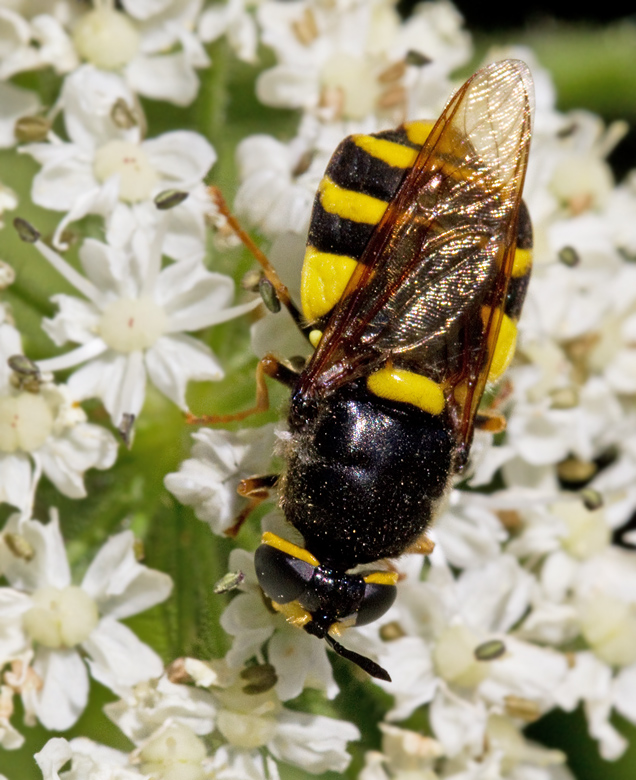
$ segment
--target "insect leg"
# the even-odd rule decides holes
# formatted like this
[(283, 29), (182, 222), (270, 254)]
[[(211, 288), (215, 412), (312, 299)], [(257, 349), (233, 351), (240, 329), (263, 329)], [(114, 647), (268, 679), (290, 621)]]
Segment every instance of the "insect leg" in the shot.
[(250, 477), (241, 481), (237, 489), (238, 494), (249, 499), (249, 503), (241, 512), (237, 517), (233, 525), (225, 531), (225, 535), (233, 538), (237, 535), (243, 524), (247, 519), (253, 510), (269, 497), (270, 491), (275, 485), (279, 477), (277, 474), (269, 474)]
[(486, 410), (478, 413), (475, 417), (475, 428), (481, 430), (495, 434), (503, 432), (506, 428), (506, 418), (502, 415), (491, 410)]
[(268, 376), (288, 386), (294, 386), (298, 378), (298, 374), (290, 367), (279, 360), (273, 355), (268, 353), (257, 363), (256, 376), (256, 384), (257, 390), (256, 405), (246, 410), (232, 414), (222, 415), (204, 415), (198, 416), (188, 412), (185, 417), (188, 424), (216, 424), (243, 420), (252, 415), (267, 411), (269, 407), (269, 397), (265, 377)]
[(403, 552), (406, 554), (420, 554), (426, 556), (430, 555), (433, 551), (435, 547), (435, 543), (424, 533)]
[(229, 225), (233, 231), (261, 266), (265, 276), (272, 286), (279, 301), (286, 307), (299, 330), (307, 337), (312, 328), (306, 325), (300, 312), (291, 299), (288, 289), (281, 281), (277, 273), (266, 256), (243, 229), (236, 218), (231, 212), (219, 189), (214, 186), (209, 186), (208, 192), (215, 203), (220, 213), (226, 218)]

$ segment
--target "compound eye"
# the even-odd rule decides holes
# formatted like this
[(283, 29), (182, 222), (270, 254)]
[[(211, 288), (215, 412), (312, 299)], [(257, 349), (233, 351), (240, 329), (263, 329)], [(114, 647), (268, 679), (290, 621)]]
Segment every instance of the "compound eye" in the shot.
[(366, 583), (363, 597), (360, 604), (358, 611), (355, 625), (359, 626), (368, 624), (376, 620), (386, 613), (393, 604), (397, 594), (397, 588), (393, 585), (374, 583)]
[(305, 590), (315, 571), (315, 567), (310, 563), (267, 544), (261, 544), (257, 549), (255, 555), (255, 569), (260, 586), (268, 597), (278, 604), (284, 604), (298, 599)]

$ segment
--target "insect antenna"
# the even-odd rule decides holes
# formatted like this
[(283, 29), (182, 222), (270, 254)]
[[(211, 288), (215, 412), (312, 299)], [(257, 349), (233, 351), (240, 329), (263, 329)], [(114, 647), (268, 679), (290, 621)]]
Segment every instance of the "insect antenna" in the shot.
[(339, 643), (328, 634), (324, 637), (328, 643), (337, 654), (344, 658), (353, 662), (373, 677), (384, 681), (391, 682), (391, 678), (388, 672), (382, 667), (370, 659), (364, 656), (346, 648)]

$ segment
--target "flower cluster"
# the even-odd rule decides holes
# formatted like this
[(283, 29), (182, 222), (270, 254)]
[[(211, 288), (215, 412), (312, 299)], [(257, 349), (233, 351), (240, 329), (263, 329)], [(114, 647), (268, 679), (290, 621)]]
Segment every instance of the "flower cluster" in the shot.
[[(529, 63), (537, 87), (533, 145), (524, 195), (534, 224), (534, 271), (519, 331), (518, 357), (494, 397), (509, 422), (502, 436), (477, 432), (468, 469), (449, 495), (432, 531), (432, 556), (406, 555), (392, 563), (400, 575), (397, 600), (381, 621), (345, 632), (342, 644), (391, 670), (392, 683), (364, 680), (344, 661), (334, 670), (326, 644), (290, 625), (262, 594), (253, 569), (254, 530), (240, 524), (264, 498), (236, 494), (242, 480), (279, 470), (271, 455), (287, 435), (283, 420), (255, 427), (200, 429), (188, 458), (179, 452), (184, 414), (198, 406), (197, 383), (232, 379), (270, 350), (286, 356), (307, 355), (308, 347), (285, 313), (266, 312), (250, 283), (237, 295), (230, 269), (241, 267), (231, 221), (208, 189), (209, 178), (232, 171), (227, 149), (236, 149), (236, 213), (270, 245), (269, 256), (294, 299), (299, 299), (299, 272), (314, 195), (332, 151), (347, 134), (385, 130), (407, 120), (438, 117), (473, 52), (459, 12), (446, 0), (425, 1), (403, 20), (393, 0), (225, 0), (113, 0), (36, 2), (13, 0), (0, 9), (0, 152), (5, 160), (0, 185), (0, 231), (5, 211), (16, 211), (17, 236), (4, 242), (0, 271), (0, 750), (19, 750), (26, 741), (14, 714), (19, 701), (25, 724), (65, 733), (92, 703), (91, 678), (111, 692), (104, 713), (130, 744), (125, 752), (84, 737), (52, 737), (34, 756), (44, 779), (277, 780), (285, 763), (311, 774), (347, 771), (355, 742), (375, 746), (356, 756), (360, 780), (568, 780), (565, 755), (528, 740), (523, 728), (552, 710), (583, 708), (602, 757), (616, 760), (627, 747), (612, 718), (615, 712), (636, 726), (636, 344), (636, 176), (616, 185), (606, 159), (626, 129), (583, 111), (558, 112), (551, 79), (528, 50), (493, 51), (491, 58), (517, 57)], [(225, 125), (237, 112), (245, 77), (265, 50), (268, 64), (249, 86), (259, 106), (286, 110), (287, 134), (242, 137)], [(261, 528), (301, 545), (271, 497)], [(216, 590), (236, 590), (222, 608), (209, 587), (229, 571)], [(240, 412), (244, 399), (238, 378), (227, 411)], [(245, 321), (222, 325), (251, 312), (251, 350)], [(168, 600), (166, 609), (123, 622)], [(240, 535), (228, 557), (227, 537)]]

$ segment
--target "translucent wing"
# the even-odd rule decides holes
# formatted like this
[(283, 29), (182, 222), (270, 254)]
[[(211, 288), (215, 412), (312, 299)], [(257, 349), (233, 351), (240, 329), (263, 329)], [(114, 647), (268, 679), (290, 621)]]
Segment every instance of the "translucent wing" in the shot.
[(338, 387), (390, 362), (430, 377), (443, 385), (450, 397), (458, 385), (464, 387), (456, 416), (459, 439), (469, 440), (499, 330), (514, 254), (518, 212), (529, 150), (533, 94), (531, 77), (526, 65), (518, 60), (499, 61), (477, 72), (450, 100), (373, 234), (339, 303), (335, 306), (320, 343), (301, 381), (300, 391), (308, 395), (326, 395)]

